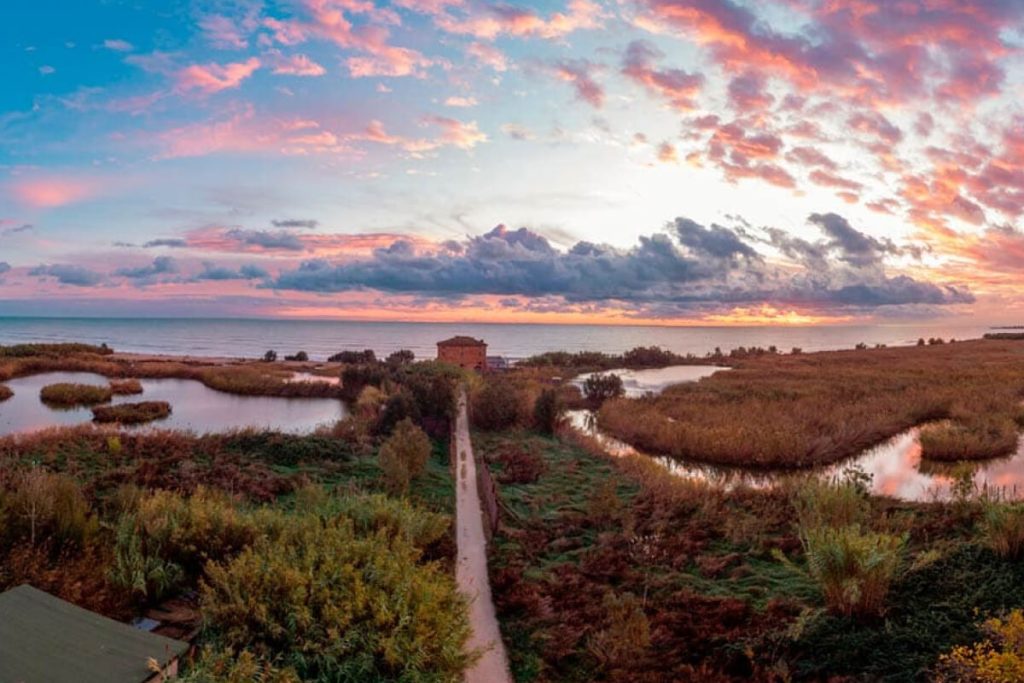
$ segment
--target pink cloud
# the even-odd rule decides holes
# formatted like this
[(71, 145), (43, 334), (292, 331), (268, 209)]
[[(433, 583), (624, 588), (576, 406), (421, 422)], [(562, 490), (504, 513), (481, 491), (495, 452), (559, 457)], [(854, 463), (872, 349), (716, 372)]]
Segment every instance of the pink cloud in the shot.
[(553, 66), (553, 73), (559, 79), (572, 85), (575, 90), (577, 98), (588, 103), (595, 108), (602, 108), (605, 97), (604, 88), (594, 79), (593, 75), (597, 68), (585, 60), (563, 60)]
[(414, 155), (433, 151), (445, 146), (452, 146), (462, 149), (468, 150), (488, 140), (487, 135), (480, 131), (476, 122), (465, 123), (451, 118), (436, 116), (422, 118), (422, 124), (439, 127), (442, 131), (437, 138), (411, 138), (389, 133), (381, 121), (372, 120), (362, 132), (348, 137), (351, 141), (366, 141), (387, 146), (396, 146)]
[(545, 19), (531, 9), (509, 5), (484, 5), (482, 9), (471, 11), (466, 17), (456, 18), (449, 14), (439, 15), (435, 21), (438, 27), (447, 32), (460, 35), (469, 35), (480, 39), (493, 40), (503, 34), (518, 37), (534, 37), (550, 39), (560, 38), (578, 30), (598, 28), (605, 16), (600, 6), (589, 0), (570, 0), (566, 12), (557, 12)]
[(492, 46), (478, 42), (474, 42), (469, 45), (466, 51), (467, 55), (482, 64), (491, 67), (494, 71), (503, 72), (508, 69), (508, 62), (506, 56), (498, 49)]
[(699, 74), (692, 74), (680, 69), (657, 70), (653, 64), (665, 55), (647, 41), (634, 41), (628, 47), (623, 60), (622, 73), (635, 82), (642, 85), (650, 92), (667, 101), (674, 108), (685, 112), (696, 108), (695, 101), (704, 83), (704, 77)]
[(286, 57), (279, 57), (274, 62), (273, 74), (310, 77), (314, 77), (323, 75), (327, 72), (324, 67), (303, 54), (297, 54)]
[(251, 76), (261, 65), (261, 61), (257, 57), (252, 57), (243, 62), (238, 62), (221, 65), (213, 63), (202, 65), (192, 65), (178, 71), (176, 75), (177, 89), (183, 92), (196, 90), (204, 94), (212, 94), (224, 90), (238, 88), (243, 81)]
[(53, 176), (48, 176), (28, 179), (16, 180), (7, 185), (8, 193), (19, 203), (36, 208), (54, 208), (83, 201), (93, 197), (100, 193), (101, 188), (97, 182), (78, 178)]

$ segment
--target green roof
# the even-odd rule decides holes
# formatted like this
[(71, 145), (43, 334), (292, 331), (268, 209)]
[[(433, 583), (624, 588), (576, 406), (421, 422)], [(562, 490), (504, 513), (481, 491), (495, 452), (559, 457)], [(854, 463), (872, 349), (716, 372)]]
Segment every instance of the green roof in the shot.
[(151, 657), (164, 666), (187, 650), (187, 643), (146, 632), (81, 608), (27, 585), (22, 585), (0, 594), (0, 683), (140, 683), (155, 675), (146, 664)]

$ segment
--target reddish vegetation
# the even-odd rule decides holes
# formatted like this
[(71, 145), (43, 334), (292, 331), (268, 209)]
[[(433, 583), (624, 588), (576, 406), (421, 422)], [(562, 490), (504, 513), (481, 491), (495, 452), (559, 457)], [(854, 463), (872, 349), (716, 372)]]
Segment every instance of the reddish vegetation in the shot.
[(137, 403), (127, 403), (110, 406), (100, 406), (93, 408), (93, 421), (100, 423), (118, 423), (126, 425), (140, 424), (166, 418), (172, 413), (170, 403), (159, 401), (146, 401)]

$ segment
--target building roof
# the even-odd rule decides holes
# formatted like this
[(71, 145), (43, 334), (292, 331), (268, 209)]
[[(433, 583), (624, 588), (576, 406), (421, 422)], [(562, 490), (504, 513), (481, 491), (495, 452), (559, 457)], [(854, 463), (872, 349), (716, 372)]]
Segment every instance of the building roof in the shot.
[(187, 643), (146, 632), (81, 608), (28, 585), (22, 585), (0, 594), (0, 681), (34, 683), (140, 683), (155, 676), (147, 664), (151, 657), (164, 667), (187, 650)]
[(468, 346), (473, 347), (486, 347), (487, 345), (483, 340), (479, 340), (468, 336), (455, 336), (451, 338), (437, 343), (438, 347), (447, 346), (457, 346), (464, 347)]

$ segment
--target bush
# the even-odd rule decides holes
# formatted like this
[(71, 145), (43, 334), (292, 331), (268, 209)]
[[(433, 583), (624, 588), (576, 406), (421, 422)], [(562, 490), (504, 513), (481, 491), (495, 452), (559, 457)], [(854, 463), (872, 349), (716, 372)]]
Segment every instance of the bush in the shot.
[(410, 419), (406, 418), (397, 424), (391, 435), (384, 443), (379, 452), (380, 465), (384, 473), (385, 485), (388, 491), (394, 494), (404, 494), (408, 489), (410, 481), (422, 474), (430, 455), (431, 449), (430, 441), (425, 432), (414, 424)]
[(394, 352), (387, 356), (386, 363), (391, 366), (398, 366), (407, 365), (413, 363), (415, 359), (414, 351), (403, 349)]
[(305, 514), (316, 514), (326, 518), (337, 519), (343, 517), (351, 521), (357, 534), (372, 536), (383, 534), (389, 538), (398, 538), (418, 548), (425, 548), (439, 540), (448, 532), (450, 521), (448, 516), (426, 511), (414, 506), (407, 499), (390, 497), (382, 494), (350, 495), (325, 495), (325, 490), (319, 487), (308, 487), (297, 492), (297, 498), (320, 499), (319, 501), (302, 509)]
[(113, 392), (109, 386), (100, 386), (69, 383), (60, 383), (46, 386), (41, 389), (40, 398), (44, 403), (56, 406), (69, 407), (88, 405), (92, 405), (109, 402), (112, 398)]
[(126, 590), (136, 599), (144, 603), (159, 601), (178, 589), (184, 577), (184, 572), (179, 565), (162, 557), (162, 549), (157, 542), (143, 540), (135, 515), (127, 514), (120, 519), (115, 536), (114, 560), (107, 572), (107, 578), (114, 586)]
[(844, 616), (871, 617), (880, 615), (884, 609), (886, 596), (900, 569), (906, 537), (863, 530), (857, 525), (839, 527), (822, 526), (801, 531), (801, 538), (806, 558), (808, 576), (818, 585), (827, 606), (833, 612)]
[(513, 445), (501, 451), (495, 458), (501, 465), (501, 472), (497, 478), (501, 484), (527, 484), (534, 483), (546, 472), (547, 468), (545, 461), (539, 454), (520, 445)]
[(355, 400), (363, 389), (367, 386), (381, 388), (388, 377), (387, 367), (373, 362), (372, 364), (358, 364), (346, 365), (343, 369), (341, 375), (342, 394), (346, 400)]
[(92, 409), (94, 421), (100, 423), (117, 423), (127, 425), (140, 424), (166, 418), (171, 415), (172, 410), (169, 403), (162, 401), (145, 401), (136, 403), (127, 403), (110, 406), (97, 406)]
[(237, 653), (229, 649), (219, 650), (207, 646), (202, 652), (198, 661), (192, 664), (187, 671), (174, 680), (181, 683), (302, 683), (292, 667), (281, 669), (266, 661), (260, 660), (247, 650)]
[(89, 504), (77, 483), (67, 475), (50, 473), (38, 467), (14, 476), (9, 489), (0, 496), (0, 520), (4, 521), (0, 529), (0, 536), (5, 536), (12, 544), (26, 539), (32, 547), (45, 539), (56, 549), (67, 545), (82, 546), (98, 529), (98, 522), (91, 513)]
[[(397, 424), (407, 419), (419, 424), (422, 418), (418, 404), (411, 392), (403, 387), (388, 397), (376, 423), (375, 430), (378, 434), (385, 435), (391, 434)], [(364, 391), (372, 387), (367, 387)]]
[(5, 385), (0, 384), (0, 403), (1, 403), (13, 397), (14, 393), (10, 388)]
[(304, 680), (360, 681), (365, 680), (458, 680), (471, 658), (462, 650), (470, 632), (465, 601), (459, 594), (451, 577), (437, 565), (418, 565), (419, 550), (400, 538), (380, 533), (366, 536), (358, 534), (352, 521), (344, 517), (326, 524), (319, 520), (302, 517), (292, 518), (276, 539), (263, 539), (232, 560), (209, 565), (200, 605), (207, 633), (223, 647), (250, 651), (257, 657), (292, 667)]
[(521, 396), (518, 389), (506, 380), (492, 380), (487, 383), (474, 399), (472, 410), (472, 414), (474, 425), (481, 429), (489, 431), (497, 431), (510, 428), (518, 424), (520, 417)]
[(589, 644), (589, 650), (605, 668), (615, 668), (625, 666), (644, 656), (651, 643), (650, 625), (639, 599), (628, 593), (619, 596), (609, 592), (604, 598), (603, 606), (608, 616), (608, 625), (593, 635)]
[(285, 361), (308, 362), (309, 358), (308, 354), (304, 351), (300, 351), (293, 355), (285, 356)]
[(812, 480), (804, 484), (794, 497), (794, 503), (800, 528), (807, 529), (824, 526), (840, 527), (860, 524), (866, 519), (869, 508), (869, 502), (865, 492), (853, 483), (847, 482), (832, 482)]
[(263, 362), (276, 362), (278, 358), (277, 352), (273, 350), (268, 350), (263, 357)]
[(1015, 609), (1003, 618), (988, 619), (982, 626), (987, 638), (973, 645), (954, 647), (951, 652), (940, 657), (937, 675), (934, 680), (940, 683), (1007, 683), (1024, 680), (1024, 613), (1019, 609)]
[(997, 501), (988, 501), (985, 505), (982, 527), (982, 536), (986, 545), (1002, 558), (1007, 559), (1019, 559), (1024, 553), (1024, 503), (1005, 503)]
[(587, 378), (584, 383), (583, 392), (586, 399), (593, 405), (600, 405), (606, 400), (623, 396), (625, 392), (621, 378), (615, 374), (595, 374)]
[(110, 389), (114, 395), (137, 395), (143, 393), (143, 387), (141, 383), (138, 379), (127, 379), (123, 380), (110, 380)]
[(366, 349), (362, 351), (354, 351), (344, 350), (329, 357), (327, 361), (347, 364), (376, 364), (377, 360), (375, 353), (372, 349)]
[(547, 387), (539, 395), (534, 405), (533, 419), (535, 428), (543, 434), (552, 435), (558, 430), (561, 420), (562, 407), (560, 397), (557, 391)]

